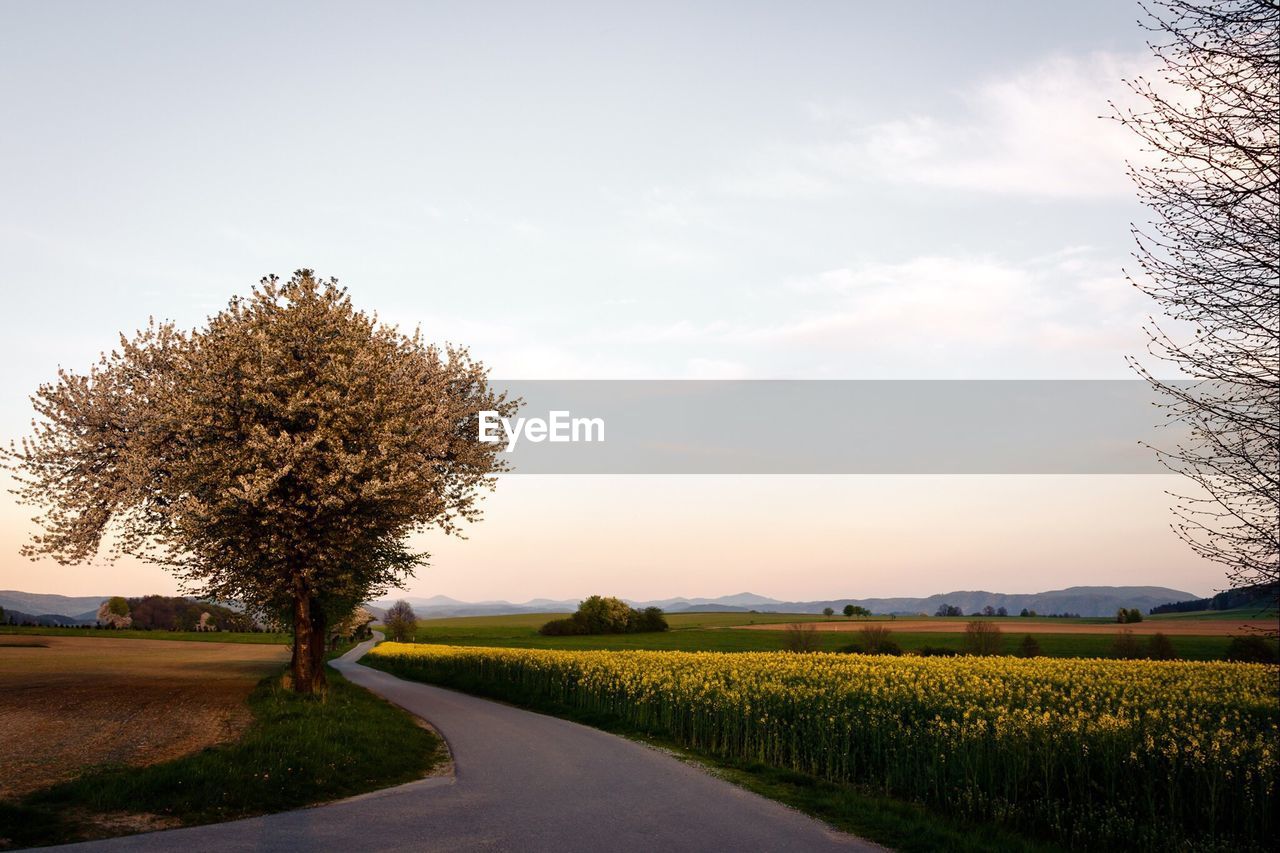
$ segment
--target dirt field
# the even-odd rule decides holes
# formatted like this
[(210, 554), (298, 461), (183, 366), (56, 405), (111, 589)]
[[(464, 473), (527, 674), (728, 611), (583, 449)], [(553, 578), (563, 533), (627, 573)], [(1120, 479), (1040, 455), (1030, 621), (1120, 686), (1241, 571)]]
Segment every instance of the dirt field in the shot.
[[(991, 620), (1004, 631), (1019, 634), (1092, 634), (1113, 635), (1124, 629), (1131, 629), (1135, 635), (1150, 635), (1158, 632), (1170, 636), (1224, 636), (1246, 634), (1252, 631), (1275, 629), (1275, 622), (1263, 620), (1161, 620), (1127, 624), (1111, 623), (1081, 623), (1066, 619), (1058, 621), (1037, 621), (1010, 618)], [(881, 625), (895, 632), (912, 633), (963, 633), (967, 623), (962, 620), (902, 618), (895, 620), (878, 619), (874, 620), (822, 621), (811, 622), (818, 631), (857, 631), (869, 625)], [(779, 624), (733, 626), (735, 630), (783, 630), (787, 626)]]
[(249, 721), (244, 699), (261, 678), (277, 671), (290, 655), (287, 646), (225, 643), (196, 643), (73, 637), (0, 635), (0, 768), (0, 798), (12, 797), (76, 776), (84, 768), (102, 763), (149, 764), (168, 760), (233, 737)]

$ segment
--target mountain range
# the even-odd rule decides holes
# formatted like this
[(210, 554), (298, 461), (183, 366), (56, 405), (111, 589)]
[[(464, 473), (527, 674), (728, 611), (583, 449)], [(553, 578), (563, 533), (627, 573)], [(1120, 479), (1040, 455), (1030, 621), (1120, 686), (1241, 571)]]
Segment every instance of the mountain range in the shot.
[[(695, 611), (821, 613), (827, 606), (838, 612), (849, 604), (882, 614), (933, 614), (942, 603), (958, 606), (965, 614), (979, 612), (985, 607), (1004, 607), (1013, 614), (1025, 608), (1042, 614), (1071, 613), (1086, 616), (1110, 616), (1119, 608), (1137, 608), (1145, 612), (1154, 606), (1198, 598), (1192, 593), (1162, 587), (1140, 586), (1091, 586), (1024, 594), (1012, 594), (981, 591), (957, 591), (925, 597), (849, 598), (809, 601), (784, 601), (746, 592), (712, 598), (671, 598), (645, 601), (626, 600), (633, 607), (657, 606), (670, 613)], [(99, 605), (110, 596), (65, 596), (0, 589), (0, 606), (14, 621), (43, 621), (60, 624), (93, 623)], [(438, 595), (429, 597), (405, 597), (420, 618), (454, 616), (573, 612), (579, 600), (536, 598), (526, 602), (489, 601), (469, 602)], [(397, 599), (386, 598), (369, 604), (379, 615)]]
[(73, 597), (50, 594), (31, 593), (14, 590), (0, 590), (0, 606), (5, 612), (6, 621), (61, 625), (92, 624), (96, 619), (98, 608), (109, 596), (85, 596)]
[[(806, 601), (783, 601), (747, 592), (713, 598), (673, 598), (645, 601), (625, 599), (632, 607), (657, 606), (670, 613), (694, 611), (820, 613), (828, 606), (839, 613), (846, 605), (862, 606), (875, 613), (908, 615), (921, 613), (932, 615), (942, 603), (959, 607), (966, 613), (980, 612), (984, 607), (1003, 608), (1015, 614), (1025, 608), (1041, 614), (1070, 613), (1085, 616), (1111, 616), (1120, 608), (1137, 608), (1145, 612), (1154, 606), (1197, 598), (1194, 594), (1169, 588), (1148, 586), (1083, 586), (1028, 594), (1012, 594), (981, 591), (957, 591), (924, 597), (852, 598)], [(452, 616), (566, 612), (576, 610), (578, 599), (535, 599), (522, 603), (502, 601), (466, 602), (439, 595), (428, 598), (405, 597), (420, 618)], [(382, 611), (396, 600), (388, 598), (371, 603), (375, 611)]]

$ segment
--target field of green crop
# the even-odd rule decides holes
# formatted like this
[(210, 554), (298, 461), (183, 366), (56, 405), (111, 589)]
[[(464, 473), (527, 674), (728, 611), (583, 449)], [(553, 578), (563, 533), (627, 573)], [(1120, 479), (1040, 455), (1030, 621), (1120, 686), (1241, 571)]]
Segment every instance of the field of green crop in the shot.
[(709, 654), (475, 648), (412, 644), (382, 644), (366, 660), (393, 673), (541, 708), (584, 711), (619, 719), (712, 755), (759, 762), (838, 782), (868, 785), (966, 819), (990, 821), (1080, 849), (1266, 849), (1276, 830), (1279, 708), (1275, 691), (1277, 668), (1258, 664), (987, 658), (870, 657), (861, 655)]
[[(820, 617), (797, 614), (702, 613), (680, 613), (667, 615), (672, 630), (660, 633), (543, 637), (536, 629), (549, 620), (566, 614), (523, 614), (503, 616), (457, 617), (419, 621), (416, 637), (417, 642), (452, 645), (578, 650), (637, 649), (685, 651), (777, 651), (786, 647), (785, 625), (798, 621), (810, 621)], [(1035, 635), (1043, 655), (1050, 657), (1109, 657), (1114, 635), (1057, 633)], [(963, 634), (920, 631), (896, 631), (892, 621), (876, 620), (892, 632), (892, 639), (905, 651), (918, 651), (926, 648), (960, 650), (963, 644)], [(1179, 657), (1190, 660), (1221, 660), (1231, 639), (1224, 636), (1178, 636), (1170, 639)], [(1017, 630), (1020, 623), (1109, 624), (1104, 620), (1023, 619), (1012, 617), (998, 620), (1005, 649), (1011, 655), (1024, 635)], [(840, 651), (859, 640), (856, 632), (818, 632), (814, 638), (821, 651)], [(779, 630), (732, 630), (736, 625), (775, 624)], [(962, 619), (936, 619), (937, 623), (962, 623), (968, 620)]]

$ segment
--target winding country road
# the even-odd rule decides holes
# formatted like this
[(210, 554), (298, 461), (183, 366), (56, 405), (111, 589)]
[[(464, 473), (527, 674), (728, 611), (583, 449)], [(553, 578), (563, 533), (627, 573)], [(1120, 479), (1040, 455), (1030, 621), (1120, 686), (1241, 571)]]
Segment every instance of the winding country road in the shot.
[(406, 681), (356, 663), (374, 642), (362, 644), (332, 664), (348, 678), (431, 722), (448, 742), (455, 764), (454, 776), (431, 778), (318, 807), (230, 822), (71, 845), (58, 849), (94, 851), (329, 851), (506, 851), (562, 853), (612, 851), (871, 851), (884, 849), (846, 834), (643, 745), (581, 725), (429, 685)]

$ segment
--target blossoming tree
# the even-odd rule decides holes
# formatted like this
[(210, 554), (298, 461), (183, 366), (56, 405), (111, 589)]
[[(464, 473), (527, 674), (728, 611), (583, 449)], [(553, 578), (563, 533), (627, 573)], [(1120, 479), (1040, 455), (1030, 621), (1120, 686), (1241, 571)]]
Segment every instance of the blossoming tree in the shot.
[(40, 528), (23, 552), (72, 564), (97, 554), (109, 532), (110, 554), (126, 553), (171, 569), (191, 592), (223, 600), (239, 600), (292, 626), (293, 638), (292, 684), (299, 693), (323, 690), (326, 625), (347, 616), (360, 602), (409, 576), (428, 557), (409, 548), (409, 535), (431, 528), (458, 535), (461, 524), (480, 518), (479, 499), (504, 467), (498, 446), (478, 441), (477, 412), (490, 409), (513, 415), (518, 403), (491, 389), (485, 368), (460, 347), (439, 349), (356, 310), (338, 283), (301, 269), (285, 282), (269, 276), (246, 298), (235, 298), (202, 328), (188, 332), (154, 321), (85, 373), (62, 372), (32, 397), (38, 417), (32, 435), (6, 452), (22, 501), (40, 508)]

